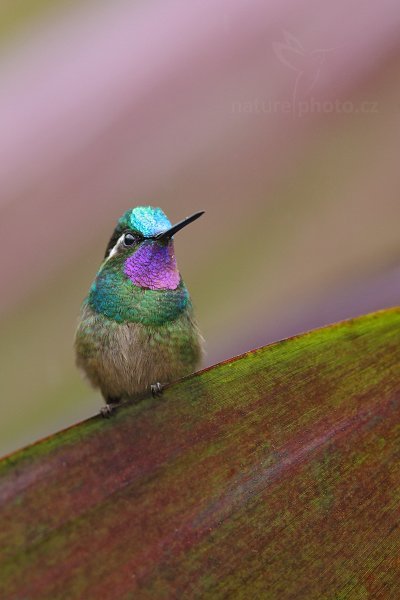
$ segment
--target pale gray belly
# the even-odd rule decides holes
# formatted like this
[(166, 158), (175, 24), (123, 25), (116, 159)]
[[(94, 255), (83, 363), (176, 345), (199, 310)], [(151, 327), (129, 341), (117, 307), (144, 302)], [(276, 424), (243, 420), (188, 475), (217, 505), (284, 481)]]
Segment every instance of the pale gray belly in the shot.
[(78, 365), (86, 374), (93, 385), (100, 388), (105, 398), (133, 397), (148, 391), (155, 382), (168, 383), (194, 371), (199, 365), (202, 355), (202, 340), (197, 327), (190, 314), (185, 313), (174, 321), (157, 327), (150, 327), (135, 323), (119, 324), (96, 313), (86, 305), (82, 312), (81, 322), (76, 333), (75, 345)]

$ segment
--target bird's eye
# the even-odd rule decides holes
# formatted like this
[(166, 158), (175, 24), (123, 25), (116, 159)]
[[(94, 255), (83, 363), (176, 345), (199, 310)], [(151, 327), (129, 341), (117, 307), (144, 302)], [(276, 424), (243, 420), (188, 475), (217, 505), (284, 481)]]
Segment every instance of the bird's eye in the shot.
[(134, 235), (130, 233), (126, 233), (124, 236), (123, 242), (125, 246), (131, 246), (135, 244), (137, 240), (135, 236)]

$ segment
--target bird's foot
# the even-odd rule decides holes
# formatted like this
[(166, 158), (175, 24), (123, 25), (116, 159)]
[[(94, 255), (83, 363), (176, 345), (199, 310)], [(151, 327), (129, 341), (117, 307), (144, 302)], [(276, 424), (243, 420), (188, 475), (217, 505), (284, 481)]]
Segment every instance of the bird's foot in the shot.
[(111, 398), (106, 400), (106, 402), (105, 406), (100, 409), (100, 413), (104, 418), (108, 418), (113, 414), (115, 413), (116, 409), (120, 404), (120, 403), (118, 399), (111, 399)]
[(151, 385), (150, 387), (152, 396), (155, 398), (161, 396), (163, 392), (163, 390), (165, 386), (159, 382), (155, 382), (157, 383)]
[(106, 404), (105, 406), (100, 409), (100, 413), (103, 418), (109, 418), (115, 411), (115, 405)]

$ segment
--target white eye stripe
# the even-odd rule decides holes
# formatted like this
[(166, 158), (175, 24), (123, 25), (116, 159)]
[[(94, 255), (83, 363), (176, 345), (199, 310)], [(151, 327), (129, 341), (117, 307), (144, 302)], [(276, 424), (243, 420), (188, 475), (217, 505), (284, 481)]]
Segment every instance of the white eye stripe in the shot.
[(118, 240), (110, 252), (107, 258), (107, 260), (114, 256), (117, 253), (119, 245), (120, 245), (124, 238), (125, 234), (126, 233), (123, 233)]

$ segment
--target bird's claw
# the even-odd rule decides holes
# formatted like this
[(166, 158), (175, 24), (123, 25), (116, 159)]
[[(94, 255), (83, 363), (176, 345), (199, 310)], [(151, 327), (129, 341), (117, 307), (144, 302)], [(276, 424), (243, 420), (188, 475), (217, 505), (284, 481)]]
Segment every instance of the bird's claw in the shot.
[(101, 414), (103, 418), (108, 418), (115, 412), (116, 406), (115, 404), (106, 404), (105, 406), (100, 409), (100, 414)]
[(152, 395), (154, 398), (162, 395), (164, 386), (159, 382), (156, 383), (151, 385), (150, 387)]

